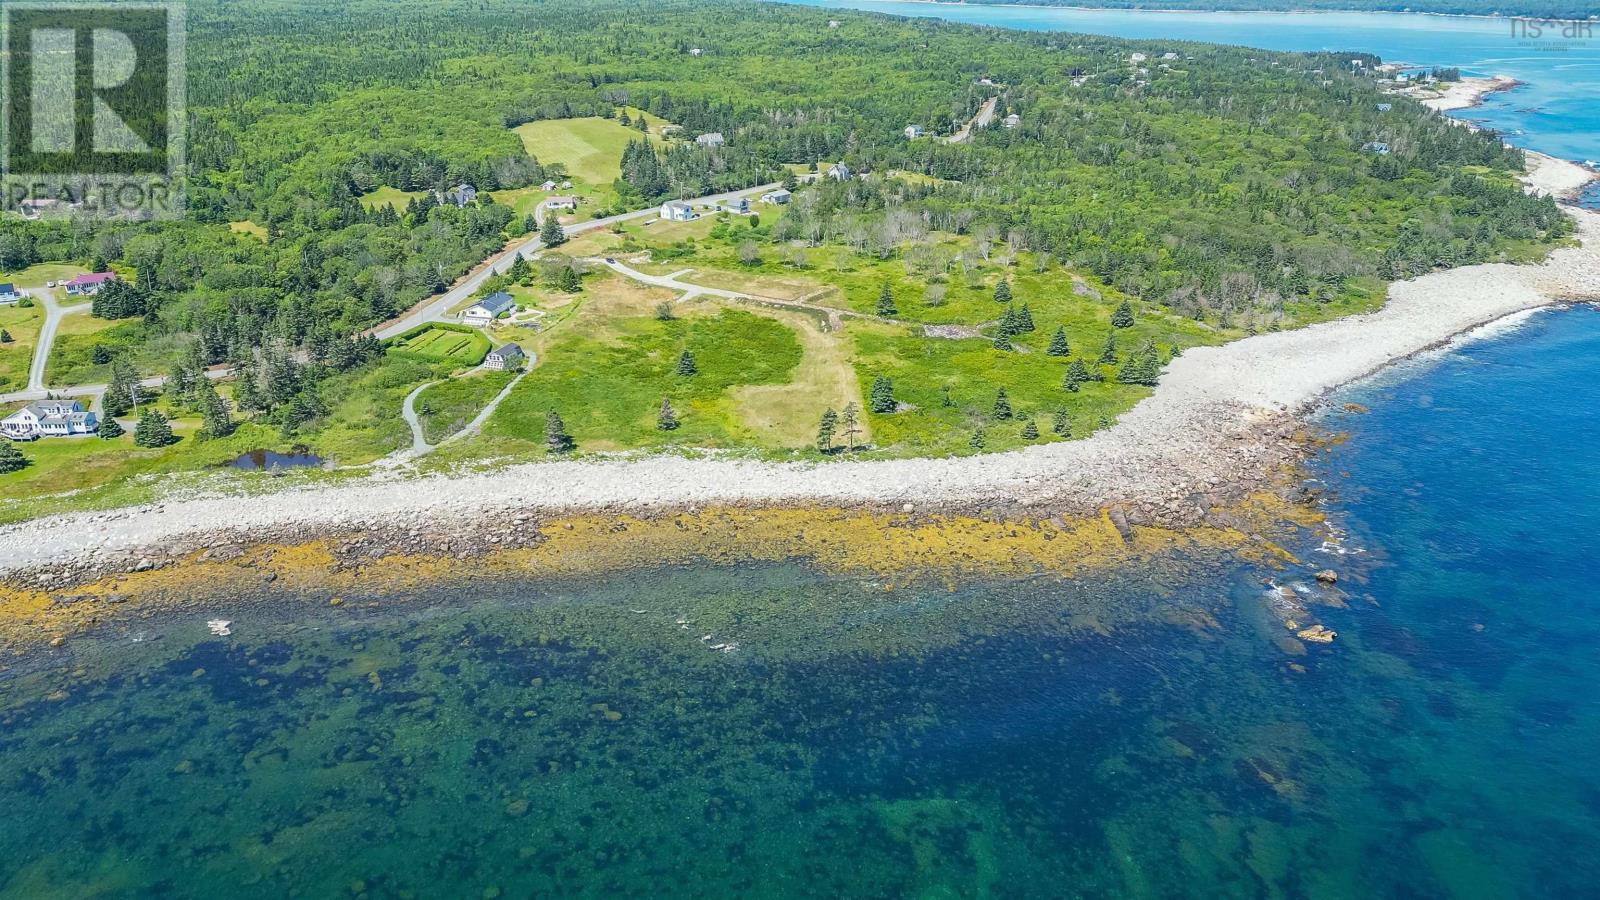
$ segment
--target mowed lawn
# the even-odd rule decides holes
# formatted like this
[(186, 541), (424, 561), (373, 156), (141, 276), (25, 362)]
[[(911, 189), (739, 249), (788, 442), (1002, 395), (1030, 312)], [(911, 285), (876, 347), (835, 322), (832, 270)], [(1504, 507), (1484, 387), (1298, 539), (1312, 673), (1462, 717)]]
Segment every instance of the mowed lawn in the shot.
[[(537, 121), (524, 124), (514, 129), (530, 155), (546, 166), (561, 164), (572, 179), (594, 185), (607, 185), (619, 176), (622, 155), (628, 143), (647, 136), (636, 128), (623, 126), (617, 120), (594, 117)], [(649, 138), (659, 144), (658, 132), (663, 121), (646, 115), (651, 131)], [(630, 116), (641, 115), (636, 111), (630, 110)]]
[(397, 212), (403, 212), (411, 200), (422, 197), (425, 192), (421, 191), (403, 191), (396, 188), (384, 186), (360, 197), (359, 201), (369, 210), (384, 205), (390, 206)]
[(0, 343), (0, 392), (20, 390), (26, 387), (28, 374), (39, 330), (43, 322), (43, 309), (39, 307), (25, 308), (12, 305), (0, 307), (0, 328), (10, 335), (12, 341)]

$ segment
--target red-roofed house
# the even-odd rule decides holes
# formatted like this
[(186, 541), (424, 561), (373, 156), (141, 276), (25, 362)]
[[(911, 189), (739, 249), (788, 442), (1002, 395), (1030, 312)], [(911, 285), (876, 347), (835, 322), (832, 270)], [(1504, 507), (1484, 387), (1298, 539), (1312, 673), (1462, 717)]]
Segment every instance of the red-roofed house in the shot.
[(68, 295), (94, 295), (106, 284), (116, 280), (116, 274), (108, 272), (81, 275), (62, 283)]

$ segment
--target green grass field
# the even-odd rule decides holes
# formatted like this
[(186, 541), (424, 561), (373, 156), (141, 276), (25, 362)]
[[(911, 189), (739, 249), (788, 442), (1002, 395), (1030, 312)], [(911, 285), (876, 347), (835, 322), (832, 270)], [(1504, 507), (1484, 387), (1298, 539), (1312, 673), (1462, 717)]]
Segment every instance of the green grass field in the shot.
[[(635, 128), (622, 126), (617, 120), (594, 117), (529, 122), (514, 129), (529, 154), (546, 166), (559, 164), (564, 167), (570, 178), (593, 185), (607, 185), (619, 176), (622, 154), (628, 142), (646, 136)], [(646, 115), (651, 130), (650, 139), (659, 143), (659, 130), (663, 120)], [(631, 116), (645, 115), (635, 110), (629, 110)]]
[(513, 377), (516, 373), (488, 371), (446, 381), (428, 388), (417, 398), (417, 408), (426, 440), (435, 444), (465, 427)]
[(491, 348), (488, 338), (476, 330), (452, 328), (434, 325), (410, 335), (399, 338), (393, 346), (396, 351), (436, 361), (449, 361), (464, 366), (475, 366), (480, 364)]
[(395, 188), (384, 186), (362, 196), (358, 199), (367, 209), (373, 209), (382, 205), (389, 205), (397, 212), (403, 212), (410, 201), (415, 198), (420, 198), (426, 192), (420, 191), (403, 191)]
[(0, 393), (26, 388), (27, 378), (38, 333), (43, 323), (44, 316), (42, 307), (24, 308), (13, 306), (0, 306), (0, 329), (4, 329), (13, 338), (12, 342), (0, 344)]
[[(85, 267), (67, 263), (40, 263), (17, 272), (4, 274), (0, 281), (10, 281), (22, 288), (41, 288), (49, 281), (62, 282), (89, 271)], [(64, 293), (57, 298), (63, 302), (77, 302), (75, 298), (65, 298)]]

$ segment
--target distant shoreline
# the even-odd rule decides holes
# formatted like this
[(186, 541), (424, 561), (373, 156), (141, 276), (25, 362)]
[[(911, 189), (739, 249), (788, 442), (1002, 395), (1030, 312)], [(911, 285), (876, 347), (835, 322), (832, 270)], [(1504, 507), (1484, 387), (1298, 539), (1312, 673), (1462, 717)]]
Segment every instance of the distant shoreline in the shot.
[(1600, 17), (1592, 16), (1588, 19), (1519, 15), (1456, 13), (1410, 10), (1375, 10), (1350, 7), (1306, 8), (1281, 10), (1260, 8), (1240, 9), (1168, 7), (1096, 6), (1006, 2), (967, 2), (963, 0), (859, 0), (866, 3), (913, 3), (937, 6), (970, 7), (1000, 7), (1030, 9), (1056, 9), (1086, 12), (1185, 13), (1255, 15), (1313, 15), (1333, 13), (1353, 13), (1401, 16), (1428, 16), (1495, 21), (1562, 21), (1585, 22), (1600, 21)]

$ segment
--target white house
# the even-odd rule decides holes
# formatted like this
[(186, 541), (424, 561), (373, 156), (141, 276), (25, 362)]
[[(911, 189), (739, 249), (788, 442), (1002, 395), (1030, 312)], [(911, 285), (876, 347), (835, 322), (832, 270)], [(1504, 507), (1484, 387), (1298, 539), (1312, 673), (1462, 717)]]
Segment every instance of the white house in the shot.
[(717, 147), (725, 145), (725, 137), (719, 132), (699, 134), (695, 140), (698, 145), (708, 147)]
[(32, 403), (0, 421), (0, 434), (13, 440), (30, 440), (45, 437), (94, 434), (98, 427), (97, 415), (91, 411), (85, 411), (79, 401), (50, 399)]
[(671, 221), (691, 221), (695, 216), (692, 205), (680, 200), (671, 200), (662, 204), (660, 211), (660, 219)]
[(17, 303), (26, 296), (26, 293), (18, 289), (11, 283), (0, 283), (0, 305), (9, 305)]
[(725, 201), (722, 207), (724, 211), (736, 214), (747, 214), (750, 210), (750, 205), (748, 199), (741, 197), (737, 197)]
[(546, 209), (575, 211), (578, 205), (578, 198), (574, 196), (551, 196), (545, 202)]
[(90, 296), (96, 294), (107, 284), (118, 279), (115, 274), (110, 272), (83, 274), (62, 283), (68, 295), (79, 296), (77, 295)]
[(541, 184), (540, 189), (544, 191), (553, 191), (557, 186), (556, 182), (552, 180), (546, 180)]
[(908, 140), (919, 138), (924, 136), (925, 132), (922, 126), (915, 124), (905, 126), (903, 133)]
[(828, 168), (826, 172), (827, 177), (836, 181), (840, 181), (849, 180), (852, 176), (852, 172), (847, 166), (842, 163), (835, 163)]
[(691, 56), (698, 57), (702, 55), (704, 51), (700, 48), (692, 48), (689, 52)]
[(1006, 116), (1002, 121), (1003, 128), (1014, 128), (1021, 124), (1020, 114), (1013, 113)]
[(1161, 58), (1169, 61), (1179, 59), (1179, 54), (1172, 51), (1168, 51), (1163, 54)]
[(1391, 103), (1379, 103), (1376, 107), (1377, 111), (1382, 112), (1389, 112), (1393, 108)]
[(463, 312), (462, 323), (476, 327), (484, 327), (503, 314), (509, 312), (516, 304), (511, 295), (505, 292), (496, 292), (483, 299)]
[(779, 188), (770, 192), (763, 194), (760, 199), (763, 203), (771, 205), (780, 205), (787, 204), (790, 200), (793, 194), (785, 188)]
[(484, 367), (488, 369), (501, 370), (512, 370), (520, 367), (525, 357), (524, 352), (517, 343), (508, 343), (490, 352), (485, 358)]
[(1131, 54), (1129, 59), (1132, 64), (1144, 63), (1148, 58), (1147, 54), (1135, 52)]

